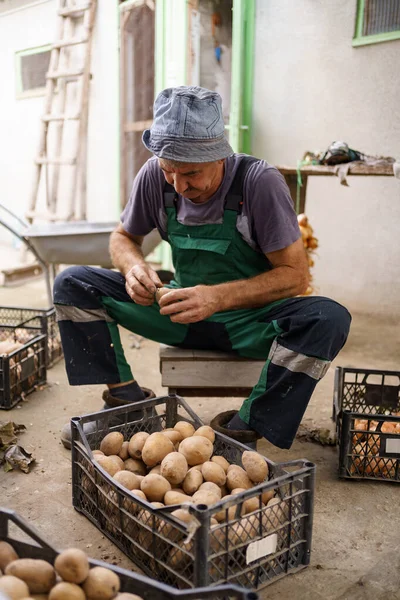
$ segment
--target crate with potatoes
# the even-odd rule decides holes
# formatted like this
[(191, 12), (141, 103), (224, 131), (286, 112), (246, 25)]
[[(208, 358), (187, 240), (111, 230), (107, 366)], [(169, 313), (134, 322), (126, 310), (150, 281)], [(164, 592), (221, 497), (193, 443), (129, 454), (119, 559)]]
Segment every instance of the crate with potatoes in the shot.
[(35, 327), (46, 336), (46, 364), (47, 370), (63, 358), (63, 352), (60, 334), (56, 318), (55, 308), (43, 309), (37, 309), (22, 307), (12, 307), (0, 306), (0, 327), (4, 325), (17, 327), (20, 324), (28, 320), (30, 327)]
[(46, 382), (46, 337), (36, 326), (32, 325), (30, 320), (15, 325), (0, 325), (0, 409), (10, 410), (27, 395)]
[(336, 422), (339, 451), (339, 476), (343, 478), (380, 480), (385, 481), (400, 482), (400, 372), (336, 367), (335, 377), (333, 418)]
[(147, 574), (180, 589), (209, 585), (213, 586), (229, 582), (248, 588), (257, 589), (308, 565), (310, 558), (315, 466), (307, 461), (300, 460), (285, 464), (276, 464), (257, 453), (204, 425), (186, 402), (178, 396), (170, 395), (134, 404), (136, 412), (141, 406), (144, 411), (142, 420), (130, 421), (130, 407), (122, 407), (72, 419), (72, 479), (74, 507), (85, 515)]
[(59, 552), (49, 545), (35, 529), (15, 512), (4, 508), (0, 508), (0, 600), (10, 600), (40, 598), (52, 600), (172, 600), (200, 600), (204, 599), (217, 600), (257, 600), (258, 595), (238, 586), (226, 585), (210, 589), (196, 589), (183, 594), (170, 587), (139, 574), (107, 563), (89, 558), (82, 549), (72, 548)]

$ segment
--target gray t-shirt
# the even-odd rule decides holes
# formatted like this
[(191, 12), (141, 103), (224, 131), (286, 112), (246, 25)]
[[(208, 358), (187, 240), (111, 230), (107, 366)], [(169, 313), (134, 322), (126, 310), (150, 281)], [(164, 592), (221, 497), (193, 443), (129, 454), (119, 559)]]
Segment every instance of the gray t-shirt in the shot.
[[(282, 249), (294, 243), (300, 236), (297, 218), (286, 182), (277, 169), (260, 159), (250, 166), (244, 181), (243, 198), (243, 209), (237, 220), (237, 228), (246, 242), (254, 249), (267, 253)], [(156, 157), (152, 157), (143, 166), (135, 178), (129, 201), (121, 216), (121, 222), (125, 230), (132, 235), (144, 236), (156, 227), (163, 235), (167, 230), (167, 218), (163, 201), (163, 188), (165, 179)], [(177, 205), (177, 217), (179, 222), (187, 226), (203, 224), (217, 224), (222, 222), (225, 197), (229, 189), (238, 166), (244, 155), (234, 154), (226, 159), (224, 178), (217, 192), (204, 204), (196, 204), (179, 194)]]

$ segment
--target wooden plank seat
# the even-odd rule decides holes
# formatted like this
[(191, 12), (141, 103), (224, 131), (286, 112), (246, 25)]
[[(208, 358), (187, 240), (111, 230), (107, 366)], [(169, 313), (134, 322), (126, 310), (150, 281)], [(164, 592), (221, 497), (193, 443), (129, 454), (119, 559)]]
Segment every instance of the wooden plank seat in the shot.
[(199, 397), (208, 396), (224, 396), (241, 397), (248, 396), (252, 388), (257, 382), (266, 361), (262, 360), (243, 358), (233, 354), (216, 351), (183, 349), (160, 344), (160, 369), (163, 386), (168, 388), (168, 393), (175, 393), (184, 397), (189, 396)]

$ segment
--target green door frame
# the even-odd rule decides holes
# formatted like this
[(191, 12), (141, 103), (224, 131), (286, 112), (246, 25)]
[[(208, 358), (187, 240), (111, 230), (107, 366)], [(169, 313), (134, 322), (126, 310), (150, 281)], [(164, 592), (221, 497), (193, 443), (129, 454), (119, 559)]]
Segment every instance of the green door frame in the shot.
[[(251, 128), (252, 124), (254, 51), (255, 9), (255, 0), (233, 0), (232, 45), (231, 90), (231, 108), (229, 126), (229, 136), (230, 142), (235, 152), (251, 153)], [(166, 68), (166, 63), (168, 59), (167, 38), (171, 24), (168, 11), (173, 3), (175, 15), (182, 15), (183, 20), (180, 24), (180, 42), (181, 56), (186, 64), (187, 58), (188, 36), (188, 14), (189, 8), (186, 0), (157, 0), (156, 7), (156, 45), (155, 54), (156, 58), (155, 85), (156, 93), (171, 84), (167, 81)], [(179, 71), (179, 80), (181, 85), (187, 84), (187, 67)]]
[(231, 110), (229, 128), (229, 134), (230, 143), (235, 152), (251, 153), (251, 138), (253, 94), (254, 46), (255, 14), (255, 0), (233, 0), (232, 48), (231, 102)]

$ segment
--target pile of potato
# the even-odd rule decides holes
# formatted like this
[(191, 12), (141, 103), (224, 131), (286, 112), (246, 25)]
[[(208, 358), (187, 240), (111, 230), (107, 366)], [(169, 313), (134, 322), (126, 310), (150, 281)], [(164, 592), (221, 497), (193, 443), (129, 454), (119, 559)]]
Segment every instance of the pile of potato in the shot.
[[(314, 235), (314, 231), (310, 224), (307, 216), (303, 212), (297, 216), (300, 230), (302, 237), (303, 244), (306, 252), (308, 263), (310, 269), (314, 266), (314, 262), (313, 255), (318, 247), (318, 239)], [(305, 295), (309, 295), (313, 293), (314, 289), (312, 285), (312, 277), (310, 274), (310, 284), (307, 290)]]
[[(379, 456), (380, 444), (380, 433), (373, 434), (369, 433), (376, 431), (379, 422), (375, 420), (361, 419), (355, 419), (354, 429), (358, 432), (353, 434), (353, 455), (352, 464), (350, 470), (351, 474), (356, 474), (363, 473), (369, 476), (375, 476), (392, 477), (395, 475), (397, 459), (383, 458)], [(386, 434), (396, 434), (400, 435), (400, 423), (387, 421), (383, 423), (380, 432)], [(394, 416), (400, 416), (400, 414), (394, 413)]]
[(0, 597), (4, 596), (8, 600), (113, 600), (143, 600), (139, 596), (129, 593), (118, 593), (121, 586), (119, 576), (113, 571), (105, 567), (96, 566), (91, 569), (86, 555), (81, 549), (69, 548), (58, 555), (53, 566), (45, 560), (28, 558), (19, 558), (13, 547), (6, 542), (0, 540)]
[[(128, 490), (130, 494), (148, 502), (156, 509), (171, 505), (183, 505), (171, 513), (174, 517), (183, 522), (189, 530), (195, 519), (187, 508), (188, 504), (200, 504), (212, 507), (223, 499), (232, 501), (232, 506), (214, 513), (211, 519), (211, 525), (214, 552), (219, 544), (226, 549), (226, 537), (223, 525), (235, 520), (229, 527), (229, 545), (233, 547), (241, 542), (250, 542), (252, 538), (260, 534), (260, 518), (263, 535), (269, 530), (277, 528), (288, 520), (286, 503), (275, 495), (274, 489), (256, 495), (242, 502), (239, 498), (235, 504), (236, 496), (268, 479), (268, 465), (264, 458), (256, 452), (246, 451), (242, 454), (242, 466), (231, 464), (222, 456), (214, 455), (215, 432), (208, 426), (201, 426), (196, 430), (188, 421), (178, 421), (175, 426), (155, 433), (138, 432), (127, 441), (121, 432), (108, 433), (101, 442), (99, 449), (93, 450), (94, 460), (116, 481)], [(189, 553), (191, 546), (184, 541), (187, 536), (162, 518), (162, 514), (155, 519), (150, 512), (128, 498), (124, 498), (121, 505), (147, 527), (139, 527), (129, 535), (137, 537), (142, 548), (149, 548), (153, 538), (151, 532), (155, 527), (158, 534), (168, 542), (177, 542)], [(100, 508), (110, 517), (106, 526), (111, 533), (118, 535), (119, 517), (119, 504), (115, 489), (107, 489), (104, 497), (100, 495)], [(168, 564), (176, 568), (189, 558), (187, 553), (176, 551), (172, 545), (166, 551)], [(94, 485), (85, 474), (81, 486), (91, 495), (94, 491)]]
[[(15, 330), (13, 336), (11, 337), (8, 330), (0, 330), (0, 356), (8, 356), (14, 352), (19, 351), (16, 356), (10, 357), (9, 362), (10, 372), (9, 383), (13, 397), (23, 392), (23, 386), (21, 385), (22, 367), (23, 362), (29, 360), (33, 374), (27, 377), (25, 389), (33, 387), (37, 378), (38, 357), (31, 347), (23, 349), (24, 345), (33, 338), (32, 333), (28, 333), (27, 330), (19, 329)], [(25, 331), (25, 337), (21, 338)]]

